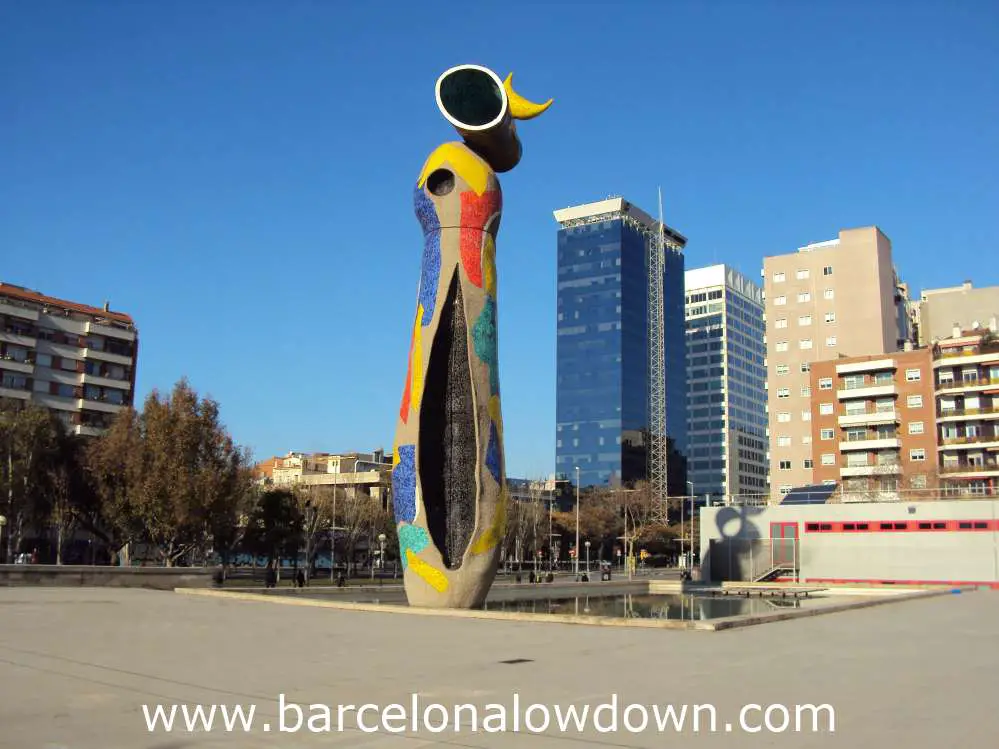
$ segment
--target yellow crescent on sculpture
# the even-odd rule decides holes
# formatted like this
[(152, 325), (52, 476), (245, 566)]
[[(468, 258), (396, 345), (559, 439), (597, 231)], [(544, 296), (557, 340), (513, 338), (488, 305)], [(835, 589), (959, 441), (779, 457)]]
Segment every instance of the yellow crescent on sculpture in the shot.
[(542, 104), (534, 103), (518, 94), (514, 89), (512, 83), (513, 73), (511, 72), (504, 81), (504, 88), (508, 97), (510, 114), (512, 118), (520, 120), (528, 120), (537, 117), (549, 108), (553, 102), (553, 98)]

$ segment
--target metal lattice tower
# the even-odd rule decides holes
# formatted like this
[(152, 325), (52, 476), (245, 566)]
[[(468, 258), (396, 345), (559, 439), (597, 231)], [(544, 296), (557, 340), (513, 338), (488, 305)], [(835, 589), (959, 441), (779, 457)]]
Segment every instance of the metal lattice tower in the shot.
[(665, 229), (663, 221), (661, 187), (658, 195), (659, 221), (658, 230), (648, 235), (648, 263), (649, 377), (649, 438), (648, 469), (651, 488), (651, 513), (653, 522), (666, 525), (668, 521), (668, 509), (667, 504), (668, 452), (666, 422), (666, 396), (664, 322), (664, 288), (663, 281), (665, 266), (664, 254), (666, 246)]

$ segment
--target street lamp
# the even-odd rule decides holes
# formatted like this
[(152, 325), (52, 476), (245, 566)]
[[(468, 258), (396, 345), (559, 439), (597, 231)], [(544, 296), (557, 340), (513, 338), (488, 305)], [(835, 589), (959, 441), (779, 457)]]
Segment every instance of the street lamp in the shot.
[[(690, 491), (689, 495), (681, 500), (681, 532), (680, 541), (681, 557), (684, 563), (684, 568), (686, 568), (686, 559), (684, 549), (685, 544), (684, 521), (684, 508), (687, 498), (692, 498), (694, 493), (694, 487), (692, 482), (688, 480), (686, 484)], [(691, 503), (692, 507), (693, 512), (693, 503)]]
[(379, 568), (384, 571), (384, 566), (385, 544), (387, 537), (385, 533), (379, 533), (377, 538), (379, 542)]
[(575, 522), (574, 573), (578, 578), (579, 572), (578, 568), (579, 558), (578, 550), (579, 546), (580, 488), (580, 469), (577, 465), (575, 468), (576, 474), (576, 495)]
[(3, 544), (3, 530), (7, 522), (6, 516), (0, 515), (0, 562), (3, 562), (5, 559), (5, 554)]
[(591, 542), (588, 540), (584, 543), (586, 551), (586, 571), (587, 577), (589, 573), (590, 555), (590, 550)]

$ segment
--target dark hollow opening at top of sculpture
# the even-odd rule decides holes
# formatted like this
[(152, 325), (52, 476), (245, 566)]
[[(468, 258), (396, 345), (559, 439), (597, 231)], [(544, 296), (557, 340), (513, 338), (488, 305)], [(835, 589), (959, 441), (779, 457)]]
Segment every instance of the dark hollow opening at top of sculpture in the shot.
[(468, 126), (479, 127), (494, 121), (503, 111), (503, 96), (494, 79), (488, 74), (482, 71), (473, 69), (461, 69), (450, 74), (440, 84), (440, 97), (443, 107), (453, 119)]
[(475, 528), (476, 514), (476, 479), (477, 453), (475, 431), (475, 420), (464, 308), (457, 268), (453, 275), (441, 313), (440, 324), (434, 339), (424, 386), (424, 404), (440, 404), (437, 408), (424, 407), (420, 416), (419, 458), (423, 497), (427, 515), (428, 530), (435, 545), (441, 552), (444, 566), (458, 570)]

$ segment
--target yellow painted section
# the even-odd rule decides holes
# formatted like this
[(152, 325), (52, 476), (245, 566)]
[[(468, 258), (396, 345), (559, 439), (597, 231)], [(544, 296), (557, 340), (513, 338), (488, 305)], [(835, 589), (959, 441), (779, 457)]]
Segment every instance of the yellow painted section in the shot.
[(485, 161), (464, 146), (456, 143), (446, 143), (434, 150), (427, 160), (421, 172), (418, 182), (418, 187), (423, 187), (429, 175), (435, 170), (447, 164), (480, 196), (486, 191), (491, 170)]
[(410, 407), (412, 411), (418, 410), (421, 402), (424, 382), (424, 376), (422, 358), (422, 327), (421, 322), (424, 311), (422, 304), (418, 305), (416, 320), (414, 324), (411, 369), (411, 380)]
[(549, 99), (546, 103), (538, 104), (530, 101), (515, 92), (512, 83), (513, 73), (511, 72), (504, 82), (504, 86), (509, 103), (509, 109), (512, 119), (527, 120), (539, 116), (551, 106), (553, 99)]
[(393, 444), (393, 455), (392, 464), (393, 468), (400, 463), (399, 451), (398, 446), (398, 441), (396, 437)]
[(497, 278), (495, 260), (495, 240), (491, 234), (486, 234), (486, 237), (481, 257), (483, 279), (486, 293), (495, 299), (497, 291)]
[(406, 549), (406, 554), (408, 567), (412, 570), (437, 591), (442, 593), (446, 591), (448, 587), (448, 581), (445, 575), (440, 571), (421, 559), (410, 549)]
[(496, 547), (502, 538), (505, 531), (507, 510), (508, 494), (505, 485), (501, 490), (493, 522), (480, 536), (471, 549), (471, 554), (480, 554), (485, 553)]
[(490, 397), (488, 404), (488, 412), (492, 421), (496, 426), (498, 435), (502, 437), (503, 426), (501, 416), (500, 399), (498, 395), (494, 395)]

